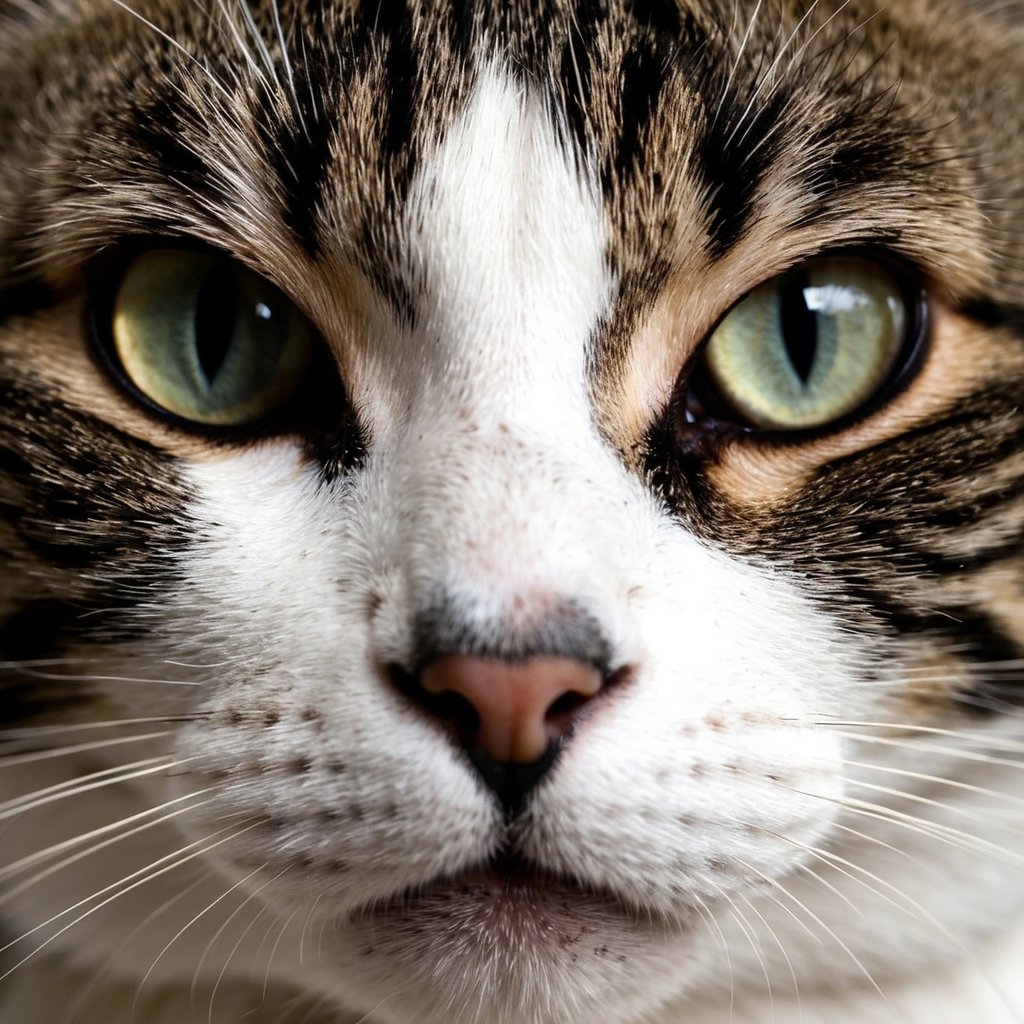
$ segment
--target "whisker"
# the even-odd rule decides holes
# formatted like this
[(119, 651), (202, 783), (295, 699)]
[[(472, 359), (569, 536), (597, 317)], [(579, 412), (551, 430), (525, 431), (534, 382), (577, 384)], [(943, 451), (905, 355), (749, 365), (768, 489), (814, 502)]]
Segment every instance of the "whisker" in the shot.
[(294, 114), (302, 130), (304, 137), (308, 140), (312, 139), (304, 118), (295, 83), (292, 63), (288, 53), (288, 49), (280, 18), (280, 6), (278, 0), (272, 0), (272, 12), (277, 40), (281, 55), (281, 59), (288, 85), (288, 92)]
[(988, 854), (1001, 861), (1018, 866), (1024, 865), (1024, 857), (996, 844), (951, 827), (881, 805), (845, 797), (823, 797), (818, 793), (818, 798), (832, 801), (850, 811), (872, 819), (883, 821), (935, 839), (954, 847), (972, 852)]
[[(89, 842), (93, 839), (124, 827), (163, 811), (167, 808), (213, 791), (217, 787), (209, 787), (194, 793), (190, 793), (92, 830), (28, 855), (0, 869), (0, 880), (11, 877), (37, 863), (59, 855), (65, 851)], [(190, 804), (138, 827), (109, 838), (49, 867), (13, 888), (6, 890), (0, 898), (0, 907), (38, 882), (72, 864), (101, 850), (163, 823), (213, 801), (209, 800)]]
[(79, 672), (71, 673), (43, 672), (35, 669), (21, 670), (20, 674), (26, 678), (50, 682), (105, 683), (195, 687), (203, 685), (196, 681), (141, 676), (137, 677)]
[(190, 895), (208, 880), (206, 876), (200, 876), (176, 893), (145, 917), (129, 932), (102, 966), (94, 972), (90, 981), (65, 1014), (63, 1024), (74, 1024), (90, 993), (110, 970), (113, 964), (117, 962), (122, 951), (128, 947), (139, 933), (142, 932), (156, 921), (165, 913)]
[[(275, 91), (267, 79), (259, 62), (245, 42), (238, 28), (225, 0), (216, 0), (224, 22), (234, 41), (236, 50), (245, 60), (255, 78), (268, 95)], [(276, 77), (271, 66), (272, 77)]]
[[(1024, 768), (1024, 762), (998, 756), (994, 754), (984, 753), (937, 745), (916, 739), (912, 741), (889, 737), (859, 735), (840, 732), (836, 734), (854, 740), (859, 743), (913, 750), (986, 765), (991, 765), (1011, 768), (1019, 770)], [(1016, 751), (1016, 744), (1001, 744), (999, 749)]]
[(123, 0), (113, 0), (113, 2), (131, 16), (137, 19), (167, 42), (190, 62), (195, 65), (210, 83), (230, 102), (230, 93), (220, 80), (214, 75), (206, 65), (199, 61), (197, 57), (184, 48), (181, 44), (167, 33), (134, 9)]
[(849, 767), (875, 771), (959, 790), (973, 794), (1024, 807), (1024, 798), (998, 790), (963, 782), (959, 780), (877, 763), (840, 759), (839, 763)]
[[(157, 955), (137, 985), (131, 1016), (135, 1017), (139, 999), (146, 984), (161, 960), (175, 942), (203, 917), (263, 869), (262, 865), (227, 888), (204, 908), (192, 917), (165, 945)], [(258, 823), (254, 823), (247, 828), (229, 838), (235, 838)]]
[[(1024, 742), (1013, 741), (999, 736), (992, 736), (990, 730), (955, 730), (932, 726), (925, 726), (907, 722), (894, 722), (863, 720), (834, 719), (824, 719), (813, 724), (839, 728), (885, 729), (900, 732), (911, 733), (917, 736), (933, 736), (957, 740), (969, 740), (985, 745), (995, 743), (999, 745), (999, 749), (1024, 753)], [(858, 733), (838, 733), (848, 738), (870, 742), (898, 742), (901, 738), (897, 738)], [(951, 753), (960, 753), (956, 748), (937, 748), (940, 753), (949, 749)]]
[[(780, 63), (801, 30), (818, 6), (821, 0), (813, 0), (797, 23), (790, 35), (780, 48), (772, 62), (760, 76), (758, 82), (749, 98), (746, 106), (729, 136), (726, 145), (731, 146), (742, 126), (747, 123), (739, 140), (741, 146), (751, 128), (751, 123), (748, 119), (750, 113), (763, 90), (769, 85), (771, 77), (777, 70)], [(847, 6), (850, 0), (844, 0), (843, 7)], [(816, 31), (815, 35), (823, 29), (824, 25)]]
[[(832, 822), (830, 827), (847, 833), (861, 840), (878, 846), (894, 854), (908, 859), (912, 859), (906, 851), (875, 836), (860, 831), (840, 822)], [(780, 839), (784, 837), (779, 836)]]
[(753, 951), (765, 980), (769, 1002), (771, 1022), (775, 1020), (774, 994), (770, 975), (761, 945), (754, 930), (745, 916), (739, 909), (733, 899), (721, 887), (715, 886), (717, 898), (728, 904), (731, 915)]
[(316, 912), (318, 905), (322, 898), (322, 895), (317, 895), (312, 906), (307, 914), (300, 936), (299, 947), (299, 962), (300, 968), (305, 968), (305, 961), (304, 950), (307, 933), (311, 922)]
[[(312, 1005), (302, 1019), (298, 1024), (307, 1024), (319, 1011), (328, 1001), (328, 996), (322, 996), (314, 1001)], [(283, 1018), (281, 1023), (283, 1024)]]
[(206, 713), (192, 713), (186, 714), (109, 720), (58, 725), (33, 726), (0, 730), (0, 741), (42, 739), (67, 733), (82, 732), (137, 725), (171, 724), (195, 721), (207, 717)]
[[(207, 944), (197, 963), (190, 988), (190, 1005), (194, 1006), (199, 978), (206, 960), (219, 938), (235, 919), (252, 901), (257, 900), (259, 895), (265, 888), (284, 874), (287, 869), (284, 869), (272, 878), (265, 881), (257, 888), (251, 891), (239, 905), (219, 927)], [(222, 979), (227, 970), (233, 956), (251, 928), (268, 907), (260, 905), (253, 920), (242, 933), (222, 967), (212, 991), (210, 1002), (211, 1020), (213, 1002)], [(256, 871), (266, 870), (267, 864), (263, 864)]]
[(882, 999), (888, 1004), (888, 1000), (871, 973), (843, 940), (813, 911), (776, 880), (766, 875), (758, 869), (742, 860), (737, 861), (772, 887), (783, 896), (790, 900), (828, 935), (850, 959)]
[(765, 918), (745, 894), (740, 897), (760, 921), (771, 937), (779, 950), (786, 964), (798, 1005), (798, 1014), (799, 1016), (800, 991), (794, 967), (790, 957), (784, 945), (776, 932)]
[[(57, 939), (79, 923), (127, 893), (201, 856), (234, 839), (260, 824), (262, 819), (251, 823), (210, 845), (181, 857), (182, 853), (190, 850), (229, 830), (230, 826), (158, 859), (145, 867), (104, 888), (29, 930), (0, 948), (0, 954), (36, 932), (129, 880), (136, 879), (131, 884), (108, 896), (99, 903), (85, 911), (42, 942), (0, 976), (1, 982), (26, 963), (34, 958)], [(150, 869), (176, 857), (180, 859), (155, 871)]]
[(712, 130), (716, 129), (725, 105), (725, 99), (729, 94), (737, 71), (745, 53), (763, 5), (763, 0), (758, 0), (747, 24), (744, 35), (740, 43), (736, 54), (730, 66), (725, 85), (721, 93), (722, 98), (716, 110), (715, 116), (712, 121)]
[(698, 914), (712, 929), (716, 936), (725, 957), (729, 975), (729, 988), (730, 996), (729, 1005), (731, 1017), (735, 1002), (735, 974), (728, 943), (722, 929), (715, 916), (710, 910), (704, 900), (695, 893), (690, 897), (694, 900)]
[[(865, 888), (913, 920), (926, 922), (951, 943), (952, 947), (976, 965), (979, 971), (989, 984), (994, 994), (1009, 1007), (1006, 995), (977, 952), (968, 948), (933, 914), (907, 893), (869, 870), (832, 851), (808, 845), (788, 837), (778, 837), (805, 851), (831, 869), (837, 871), (855, 883)], [(818, 881), (825, 882), (819, 874), (810, 872)], [(883, 888), (894, 895), (891, 897), (886, 895)]]
[[(894, 797), (901, 800), (919, 804), (972, 821), (987, 823), (991, 822), (991, 817), (980, 814), (958, 804), (948, 804), (911, 792), (868, 782), (858, 779), (850, 778), (846, 780), (847, 785)], [(1024, 831), (1001, 823), (998, 828), (1007, 833), (1024, 836)], [(950, 827), (937, 822), (931, 822), (933, 826), (945, 829)], [(978, 837), (972, 837), (981, 841)]]
[[(962, 952), (967, 952), (942, 923), (922, 905), (902, 890), (869, 870), (832, 851), (802, 843), (787, 837), (788, 841), (826, 866), (866, 889), (902, 913), (918, 921), (924, 921), (936, 928)], [(893, 896), (886, 895), (883, 889), (888, 890)], [(812, 872), (813, 876), (821, 881), (820, 876)]]
[(265, 1002), (267, 997), (273, 963), (280, 945), (291, 923), (300, 911), (302, 907), (296, 907), (282, 925), (277, 937), (271, 949), (267, 964), (262, 991), (262, 1001)]
[(93, 741), (51, 749), (7, 756), (0, 758), (0, 768), (14, 767), (96, 750), (104, 750), (133, 743), (146, 742), (174, 735), (173, 730), (163, 730), (133, 736)]
[(162, 772), (170, 766), (180, 764), (185, 761), (175, 761), (172, 755), (158, 756), (92, 773), (75, 779), (65, 781), (21, 797), (16, 797), (0, 805), (0, 820), (23, 814), (50, 803), (123, 782)]

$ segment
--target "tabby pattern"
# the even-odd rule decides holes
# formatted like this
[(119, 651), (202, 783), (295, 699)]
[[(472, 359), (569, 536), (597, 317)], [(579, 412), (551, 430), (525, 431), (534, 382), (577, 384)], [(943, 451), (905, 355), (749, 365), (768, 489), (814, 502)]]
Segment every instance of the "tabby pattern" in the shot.
[[(0, 922), (0, 1020), (14, 1024), (356, 1021), (378, 1024), (682, 1024), (1024, 1020), (1024, 790), (1023, 786), (1024, 539), (1024, 5), (999, 0), (0, 0)], [(750, 424), (706, 389), (706, 344), (759, 288), (823, 266), (892, 280), (892, 321), (909, 325), (872, 397), (806, 430)], [(190, 331), (239, 332), (219, 296), (259, 288), (262, 331), (293, 303), (314, 341), (299, 389), (265, 416), (175, 411), (131, 369), (146, 332), (130, 327), (138, 291), (143, 326), (178, 316), (159, 275), (211, 266)], [(545, 757), (482, 756), (473, 711), (427, 684), (446, 658), (531, 680), (529, 665), (596, 673), (597, 695), (574, 684), (544, 709)], [(193, 359), (213, 394), (233, 341)]]

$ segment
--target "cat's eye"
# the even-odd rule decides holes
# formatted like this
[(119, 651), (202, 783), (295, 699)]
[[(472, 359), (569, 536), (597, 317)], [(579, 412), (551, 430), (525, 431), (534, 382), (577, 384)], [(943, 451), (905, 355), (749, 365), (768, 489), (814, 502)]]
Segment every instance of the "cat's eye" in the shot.
[(726, 412), (727, 417), (749, 427), (779, 431), (799, 431), (820, 428), (843, 419), (867, 404), (889, 383), (906, 356), (910, 335), (916, 329), (917, 312), (903, 283), (881, 264), (860, 257), (837, 256), (814, 259), (758, 287), (728, 313), (707, 342), (697, 381)]
[(224, 256), (186, 250), (165, 248), (149, 250), (136, 258), (125, 270), (112, 304), (110, 334), (112, 352), (129, 382), (145, 399), (174, 416), (198, 424), (216, 427), (237, 427), (261, 421), (293, 397), (305, 377), (313, 349), (312, 329), (297, 308), (273, 285)]

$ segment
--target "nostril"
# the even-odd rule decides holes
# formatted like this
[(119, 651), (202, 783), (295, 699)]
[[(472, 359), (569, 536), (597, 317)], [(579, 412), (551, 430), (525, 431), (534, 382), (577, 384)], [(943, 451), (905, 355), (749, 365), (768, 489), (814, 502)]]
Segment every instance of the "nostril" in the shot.
[(591, 697), (572, 691), (564, 693), (554, 700), (545, 712), (545, 721), (550, 732), (554, 732), (556, 736), (564, 735), (570, 728), (577, 717), (578, 713), (583, 706), (589, 703)]
[(462, 743), (467, 744), (480, 728), (480, 715), (469, 699), (457, 692), (450, 690), (434, 693), (427, 690), (421, 685), (417, 677), (396, 664), (391, 664), (387, 666), (388, 674), (396, 688), (412, 701), (422, 707), (435, 718), (449, 725)]

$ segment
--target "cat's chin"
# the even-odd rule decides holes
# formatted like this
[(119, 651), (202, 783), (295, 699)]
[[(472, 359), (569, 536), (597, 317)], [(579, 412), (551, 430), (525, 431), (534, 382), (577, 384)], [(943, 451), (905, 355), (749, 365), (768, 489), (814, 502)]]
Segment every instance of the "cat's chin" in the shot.
[[(368, 994), (386, 1000), (395, 1021), (502, 1024), (506, 1021), (571, 1022), (599, 1019), (601, 1006), (626, 994), (634, 1002), (658, 997), (645, 981), (664, 976), (669, 964), (675, 977), (685, 970), (693, 934), (685, 921), (669, 921), (650, 910), (630, 906), (611, 892), (585, 886), (511, 860), (475, 868), (365, 905), (348, 916), (344, 929), (356, 954), (347, 967), (368, 986)], [(415, 1005), (404, 1006), (402, 991), (416, 992)]]

